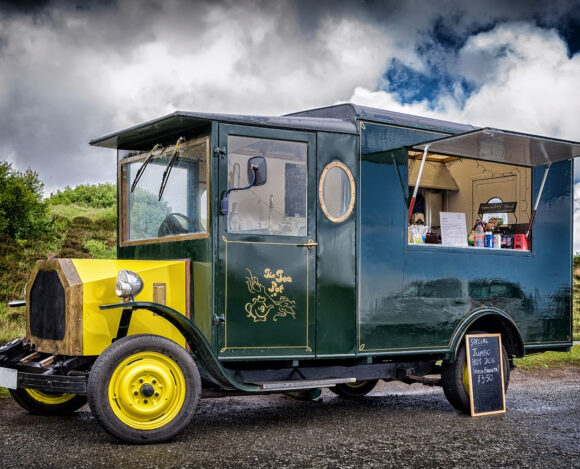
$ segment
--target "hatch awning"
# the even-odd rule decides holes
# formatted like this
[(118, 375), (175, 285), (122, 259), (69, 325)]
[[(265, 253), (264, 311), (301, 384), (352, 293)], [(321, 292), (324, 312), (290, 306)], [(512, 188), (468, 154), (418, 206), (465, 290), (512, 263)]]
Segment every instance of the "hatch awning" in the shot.
[(567, 160), (580, 156), (580, 142), (575, 142), (491, 128), (481, 129), (426, 142), (412, 146), (414, 150), (424, 150), (428, 144), (430, 152), (453, 156), (463, 157), (530, 167), (540, 166)]

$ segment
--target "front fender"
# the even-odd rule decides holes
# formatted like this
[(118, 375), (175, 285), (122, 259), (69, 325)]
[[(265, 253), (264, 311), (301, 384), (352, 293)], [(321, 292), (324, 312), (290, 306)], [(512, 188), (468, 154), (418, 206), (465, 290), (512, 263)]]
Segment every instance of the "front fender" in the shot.
[(179, 330), (186, 340), (195, 358), (206, 371), (223, 386), (227, 388), (234, 388), (241, 391), (248, 392), (255, 392), (261, 390), (258, 386), (243, 384), (234, 379), (221, 364), (206, 338), (197, 327), (188, 318), (171, 308), (157, 303), (147, 302), (127, 302), (100, 306), (100, 309), (104, 310), (121, 308), (132, 311), (142, 309), (150, 311), (162, 317)]

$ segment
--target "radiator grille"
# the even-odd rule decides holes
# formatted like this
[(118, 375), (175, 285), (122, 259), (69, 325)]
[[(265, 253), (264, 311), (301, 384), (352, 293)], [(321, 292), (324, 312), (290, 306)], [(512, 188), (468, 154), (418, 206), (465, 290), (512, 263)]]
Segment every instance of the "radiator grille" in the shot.
[(30, 292), (30, 331), (32, 335), (42, 339), (57, 340), (62, 340), (65, 335), (65, 292), (62, 284), (56, 271), (45, 271), (41, 270), (38, 273)]

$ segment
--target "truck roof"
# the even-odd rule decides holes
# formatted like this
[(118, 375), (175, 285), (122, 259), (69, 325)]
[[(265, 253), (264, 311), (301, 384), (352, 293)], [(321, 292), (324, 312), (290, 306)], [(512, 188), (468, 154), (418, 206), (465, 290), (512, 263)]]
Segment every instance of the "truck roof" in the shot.
[(431, 130), (451, 134), (466, 132), (478, 129), (474, 126), (446, 121), (345, 103), (331, 106), (302, 111), (280, 116), (268, 116), (242, 115), (178, 111), (138, 125), (91, 140), (91, 145), (109, 148), (129, 148), (133, 145), (145, 141), (154, 140), (160, 136), (190, 130), (207, 125), (214, 121), (226, 123), (245, 125), (256, 125), (297, 130), (310, 130), (354, 134), (358, 134), (357, 120), (361, 120), (398, 126)]
[(331, 118), (340, 119), (354, 123), (357, 120), (380, 123), (413, 128), (417, 128), (453, 134), (466, 132), (478, 129), (479, 128), (468, 124), (463, 124), (431, 118), (374, 108), (362, 106), (350, 103), (346, 103), (336, 105), (308, 110), (287, 114), (290, 117), (308, 117)]

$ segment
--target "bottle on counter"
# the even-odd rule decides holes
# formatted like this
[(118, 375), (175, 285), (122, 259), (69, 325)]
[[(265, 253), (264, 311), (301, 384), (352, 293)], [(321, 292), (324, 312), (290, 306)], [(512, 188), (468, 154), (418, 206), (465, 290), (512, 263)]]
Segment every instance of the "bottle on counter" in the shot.
[(493, 235), (491, 231), (486, 231), (484, 237), (484, 247), (489, 248), (493, 248), (494, 246), (494, 239)]
[(485, 236), (483, 227), (481, 221), (478, 221), (476, 225), (475, 231), (474, 234), (474, 246), (477, 247), (484, 247), (485, 243), (484, 238), (485, 240)]

